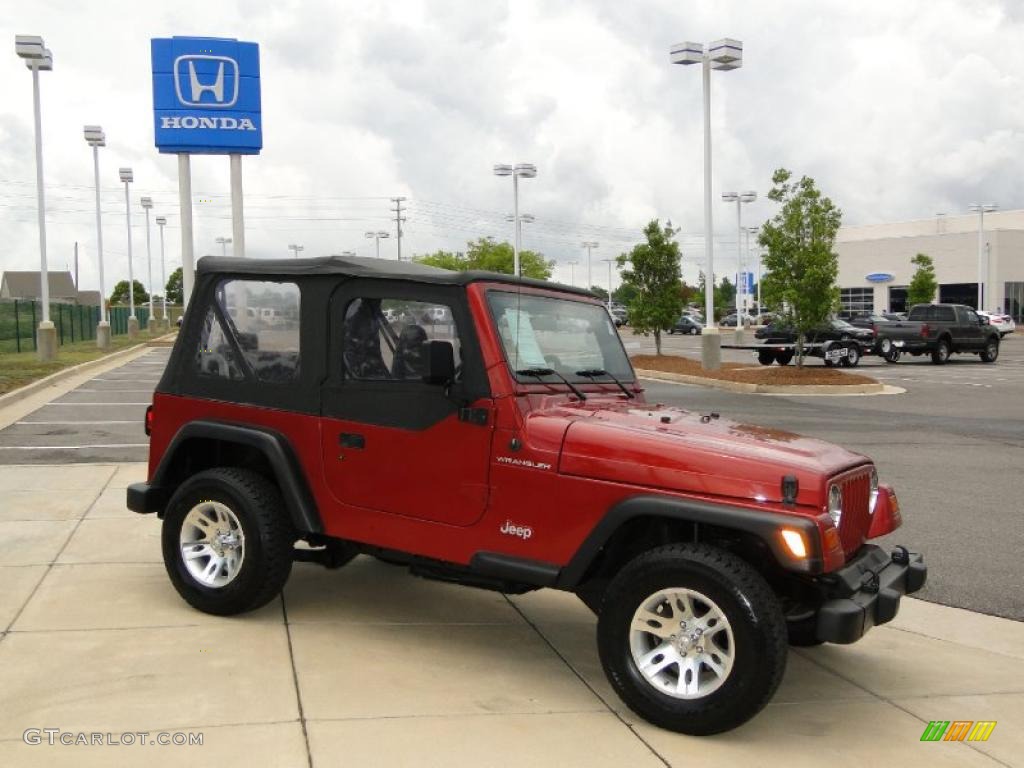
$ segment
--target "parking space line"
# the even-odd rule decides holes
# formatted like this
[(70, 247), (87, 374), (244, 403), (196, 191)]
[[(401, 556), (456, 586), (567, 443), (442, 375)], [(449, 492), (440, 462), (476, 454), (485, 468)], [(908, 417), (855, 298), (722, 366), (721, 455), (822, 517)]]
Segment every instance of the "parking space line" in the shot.
[(92, 444), (80, 445), (58, 446), (0, 446), (0, 450), (68, 450), (91, 449), (122, 448), (148, 448), (150, 443), (129, 444)]
[(14, 423), (17, 425), (35, 425), (58, 426), (89, 425), (126, 424), (139, 424), (141, 420), (121, 420), (91, 421), (18, 421)]
[(150, 389), (88, 389), (78, 388), (68, 393), (68, 394), (79, 393), (110, 393), (114, 392), (119, 393), (148, 393), (154, 391)]
[(70, 402), (50, 402), (41, 407), (54, 406), (69, 406), (80, 407), (84, 406), (93, 407), (115, 407), (128, 406), (151, 405), (151, 402), (131, 402), (109, 403)]

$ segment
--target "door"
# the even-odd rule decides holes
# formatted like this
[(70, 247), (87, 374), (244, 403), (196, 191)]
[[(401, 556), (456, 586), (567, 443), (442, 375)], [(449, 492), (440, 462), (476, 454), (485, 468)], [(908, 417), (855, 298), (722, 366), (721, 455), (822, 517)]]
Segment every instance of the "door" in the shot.
[[(329, 376), (322, 391), (321, 443), (326, 484), (339, 502), (385, 513), (462, 526), (472, 525), (483, 515), (488, 499), (488, 476), (495, 415), (462, 289), (384, 281), (357, 280), (341, 286), (331, 299)], [(427, 345), (436, 342), (451, 344), (456, 364), (456, 380), (448, 385), (425, 383)]]
[(983, 345), (983, 329), (979, 316), (971, 309), (964, 307), (958, 307), (957, 311), (959, 328), (957, 332), (960, 337), (959, 345), (960, 349), (979, 350)]

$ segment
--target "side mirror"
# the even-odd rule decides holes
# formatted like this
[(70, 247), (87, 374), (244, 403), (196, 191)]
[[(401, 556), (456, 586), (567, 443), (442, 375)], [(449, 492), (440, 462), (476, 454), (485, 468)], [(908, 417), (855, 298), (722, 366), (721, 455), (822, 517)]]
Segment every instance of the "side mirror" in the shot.
[(986, 325), (990, 324), (990, 321), (988, 317), (984, 316), (979, 316), (979, 324), (982, 325)]
[(437, 385), (447, 385), (453, 382), (455, 378), (455, 371), (454, 352), (452, 344), (446, 341), (432, 340), (427, 345), (426, 373), (423, 378), (426, 383)]

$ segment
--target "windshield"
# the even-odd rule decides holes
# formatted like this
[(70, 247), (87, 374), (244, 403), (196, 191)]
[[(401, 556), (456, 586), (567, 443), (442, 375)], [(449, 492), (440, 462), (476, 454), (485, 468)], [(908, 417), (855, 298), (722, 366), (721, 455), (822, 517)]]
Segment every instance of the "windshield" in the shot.
[[(567, 379), (579, 383), (586, 383), (591, 380), (576, 373), (582, 371), (602, 370), (621, 380), (634, 381), (634, 374), (610, 316), (604, 307), (579, 301), (491, 290), (488, 294), (488, 303), (500, 336), (504, 352), (513, 372), (527, 369), (548, 368), (555, 370)], [(517, 381), (536, 382), (537, 378), (516, 374)]]

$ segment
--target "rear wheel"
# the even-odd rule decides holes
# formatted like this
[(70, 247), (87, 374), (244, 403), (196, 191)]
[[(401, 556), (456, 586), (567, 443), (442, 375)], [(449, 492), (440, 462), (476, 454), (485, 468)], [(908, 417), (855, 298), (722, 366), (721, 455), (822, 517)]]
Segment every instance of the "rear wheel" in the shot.
[(949, 341), (945, 339), (940, 339), (931, 354), (932, 362), (937, 365), (945, 364), (950, 357), (951, 349)]
[(758, 352), (758, 362), (762, 365), (766, 366), (770, 366), (775, 359), (775, 355), (770, 351), (762, 350)]
[(992, 363), (996, 361), (998, 357), (1000, 344), (998, 339), (994, 338), (990, 338), (986, 343), (985, 347), (980, 354), (981, 360), (986, 363)]
[(180, 486), (169, 502), (162, 526), (162, 549), (165, 566), (174, 587), (189, 604), (204, 612), (219, 615), (237, 614), (261, 607), (278, 595), (290, 575), (293, 546), (296, 536), (289, 522), (283, 515), (284, 504), (278, 488), (258, 473), (238, 468), (218, 468), (198, 473)]
[(859, 363), (861, 357), (859, 347), (856, 345), (852, 345), (847, 348), (847, 356), (841, 359), (841, 365), (844, 367), (856, 367)]
[(676, 544), (660, 547), (637, 557), (621, 570), (608, 586), (598, 624), (598, 647), (605, 673), (621, 698), (632, 710), (657, 726), (692, 735), (712, 734), (735, 728), (764, 708), (782, 679), (787, 659), (786, 625), (779, 601), (759, 573), (735, 555), (703, 544)]

